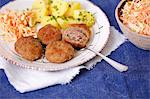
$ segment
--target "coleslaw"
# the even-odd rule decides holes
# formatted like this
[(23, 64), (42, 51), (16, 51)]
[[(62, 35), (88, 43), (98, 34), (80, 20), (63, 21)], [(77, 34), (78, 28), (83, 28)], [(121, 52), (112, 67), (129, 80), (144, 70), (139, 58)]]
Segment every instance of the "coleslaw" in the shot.
[(140, 34), (150, 36), (150, 0), (132, 0), (130, 1), (128, 0), (121, 11), (122, 11), (122, 16), (121, 14), (120, 18), (126, 26), (130, 28), (131, 30)]
[(19, 38), (23, 36), (36, 36), (36, 34), (34, 24), (32, 19), (34, 15), (33, 15), (32, 11), (28, 10), (22, 11), (15, 11), (7, 9), (6, 10), (6, 11), (0, 13), (0, 27), (1, 35), (5, 36), (4, 37), (3, 39), (7, 41), (17, 40)]

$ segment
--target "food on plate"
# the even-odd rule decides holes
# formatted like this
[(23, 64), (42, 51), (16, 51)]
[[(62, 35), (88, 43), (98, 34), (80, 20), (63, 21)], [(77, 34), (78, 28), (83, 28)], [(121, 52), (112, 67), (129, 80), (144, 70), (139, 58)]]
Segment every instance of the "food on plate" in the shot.
[(39, 59), (42, 55), (42, 46), (40, 42), (36, 39), (31, 36), (27, 37), (22, 37), (17, 40), (15, 44), (15, 48), (16, 52), (22, 56), (24, 58), (30, 61), (33, 61)]
[(44, 49), (39, 41), (40, 40), (43, 44), (47, 45), (45, 51), (45, 56), (48, 61), (55, 63), (62, 63), (67, 61), (73, 58), (75, 53), (75, 49), (73, 48), (82, 48), (86, 46), (90, 38), (91, 34), (89, 27), (84, 24), (71, 24), (63, 30), (62, 30), (63, 32), (58, 28), (48, 24), (40, 29), (38, 33), (38, 40), (31, 36), (27, 37), (23, 37), (19, 38), (15, 44), (15, 49), (17, 53), (18, 53), (24, 58), (28, 60), (33, 61), (39, 59), (42, 55), (42, 49)]
[[(82, 9), (81, 10), (81, 6), (80, 2), (77, 2), (73, 1), (69, 2), (62, 0), (34, 0), (34, 2), (32, 6), (32, 11), (35, 13), (36, 17), (35, 19), (37, 23), (41, 23), (43, 25), (51, 24), (52, 25), (58, 27), (58, 23), (59, 24), (61, 28), (65, 28), (69, 23), (72, 24), (76, 24), (83, 23), (90, 27), (92, 27), (95, 22), (94, 15), (90, 12), (86, 10)], [(47, 19), (49, 20), (49, 18), (54, 18), (46, 23), (45, 18), (47, 21)], [(67, 18), (67, 22), (66, 20)]]
[(6, 11), (0, 13), (0, 28), (2, 33), (0, 35), (2, 34), (4, 38), (3, 39), (7, 41), (13, 41), (18, 39), (23, 36), (23, 37), (32, 36), (36, 38), (37, 36), (37, 26), (39, 26), (35, 24), (40, 24), (43, 26), (50, 24), (55, 27), (64, 29), (70, 24), (85, 24), (89, 27), (92, 27), (95, 21), (94, 16), (92, 13), (84, 9), (81, 9), (81, 5), (80, 2), (71, 1), (69, 2), (62, 0), (34, 0), (33, 4), (32, 5), (32, 9), (29, 9), (21, 11), (15, 11), (6, 9)]
[(69, 3), (65, 1), (61, 0), (53, 0), (52, 4), (51, 2), (51, 7), (52, 15), (56, 17), (59, 16), (63, 16), (65, 14), (69, 7)]
[(51, 14), (50, 5), (50, 0), (34, 0), (33, 4), (32, 5), (32, 9), (33, 11), (36, 15), (36, 20), (37, 22), (41, 22), (41, 18), (42, 20), (43, 16), (47, 16)]
[(62, 63), (67, 61), (73, 58), (75, 53), (75, 51), (73, 47), (69, 44), (65, 42), (61, 41), (54, 41), (56, 42), (52, 42), (48, 44), (46, 48), (45, 55), (48, 61), (55, 63)]
[(4, 34), (4, 38), (7, 40), (15, 40), (23, 36), (36, 36), (35, 29), (34, 24), (35, 26), (35, 22), (33, 18), (36, 16), (32, 13), (33, 12), (27, 10), (25, 11), (18, 11), (6, 10), (6, 11), (2, 13), (1, 11), (0, 16), (1, 16), (0, 19), (0, 26), (1, 32), (2, 32), (6, 33)]
[(48, 14), (47, 10), (42, 8), (42, 9), (31, 10), (33, 11), (33, 12), (36, 16), (35, 21), (36, 19), (36, 23), (41, 22), (42, 22), (42, 20), (44, 16), (48, 16)]
[(45, 26), (40, 29), (38, 33), (38, 38), (43, 44), (47, 45), (51, 42), (61, 40), (61, 33), (60, 29), (57, 28), (49, 24)]
[(65, 16), (69, 17), (73, 17), (74, 11), (76, 10), (80, 10), (81, 8), (81, 4), (78, 2), (71, 2), (69, 5), (69, 7), (66, 13), (65, 12)]
[(63, 29), (67, 28), (69, 25), (70, 24), (83, 24), (83, 22), (73, 19), (75, 18), (67, 17), (57, 17), (57, 19), (56, 19), (59, 24), (59, 26)]
[(121, 14), (120, 19), (122, 20), (123, 24), (124, 24), (131, 29), (131, 30), (140, 34), (150, 36), (150, 0), (128, 0), (125, 4), (121, 10)]
[[(6, 12), (0, 13), (0, 28), (4, 33), (2, 34), (6, 35), (7, 40), (14, 39), (15, 39), (15, 48), (16, 52), (26, 59), (32, 61), (39, 59), (42, 55), (42, 52), (45, 51), (45, 56), (48, 61), (56, 63), (62, 63), (67, 61), (73, 58), (75, 53), (75, 49), (87, 47), (86, 46), (91, 36), (91, 32), (90, 29), (94, 23), (95, 22), (94, 15), (86, 10), (85, 9), (81, 9), (81, 5), (80, 2), (71, 1), (69, 2), (62, 0), (34, 0), (33, 4), (32, 5), (32, 9), (29, 9), (21, 11), (6, 10)], [(43, 27), (38, 30), (38, 24)], [(46, 44), (46, 51), (43, 46), (45, 46)]]
[(52, 24), (51, 25), (56, 27), (59, 28), (60, 28), (60, 27), (54, 16), (43, 16), (41, 20), (43, 20), (41, 22), (42, 26), (44, 26), (48, 24)]
[(69, 43), (76, 48), (82, 48), (86, 47), (87, 44), (90, 38), (91, 33), (89, 29), (89, 27), (84, 24), (71, 24), (69, 27), (64, 30), (62, 34), (62, 38), (64, 41)]
[(74, 19), (78, 20), (86, 24), (87, 26), (91, 27), (95, 22), (95, 20), (93, 14), (85, 10), (75, 10), (73, 15)]
[(50, 4), (52, 0), (34, 0), (33, 4), (32, 5), (32, 9), (38, 9), (45, 8), (49, 8), (50, 6)]

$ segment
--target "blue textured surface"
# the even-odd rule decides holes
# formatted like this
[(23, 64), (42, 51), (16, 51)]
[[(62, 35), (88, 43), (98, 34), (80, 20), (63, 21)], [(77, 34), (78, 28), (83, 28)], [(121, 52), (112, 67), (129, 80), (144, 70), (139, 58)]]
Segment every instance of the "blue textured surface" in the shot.
[[(58, 85), (51, 87), (28, 93), (22, 94), (21, 94), (14, 89), (9, 83), (6, 76), (3, 71), (4, 70), (0, 70), (0, 99), (51, 99), (55, 98), (60, 99), (92, 99), (149, 99), (150, 89), (150, 66), (150, 52), (139, 49), (129, 42), (125, 42), (125, 43), (109, 56), (110, 57), (116, 60), (129, 66), (129, 71), (128, 71), (124, 73), (120, 73), (114, 69), (109, 65), (105, 62), (103, 61), (97, 65), (94, 69), (90, 71), (82, 70), (79, 76), (75, 78), (71, 84), (63, 85)], [(105, 12), (108, 17), (110, 21), (111, 25), (113, 25), (118, 29), (119, 29), (115, 19), (114, 16), (114, 12), (115, 8), (119, 2), (121, 0), (90, 0), (94, 3), (100, 7)], [(0, 6), (1, 6), (9, 1), (10, 0), (0, 0)]]

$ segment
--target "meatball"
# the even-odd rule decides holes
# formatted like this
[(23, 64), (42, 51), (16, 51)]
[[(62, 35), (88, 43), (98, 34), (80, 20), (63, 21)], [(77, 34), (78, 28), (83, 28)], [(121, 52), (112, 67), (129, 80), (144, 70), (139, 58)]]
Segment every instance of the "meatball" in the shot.
[(67, 61), (73, 58), (73, 57), (75, 53), (75, 51), (73, 47), (69, 44), (63, 41), (57, 41), (55, 42), (49, 43), (46, 48), (45, 55), (48, 61), (55, 63), (62, 63)]
[(15, 48), (16, 52), (22, 56), (24, 58), (30, 61), (33, 61), (39, 59), (42, 55), (42, 46), (40, 42), (36, 39), (30, 36), (28, 37), (22, 37), (17, 40), (15, 44)]
[(68, 43), (70, 43), (73, 47), (78, 48), (84, 48), (87, 44), (90, 38), (91, 33), (88, 27), (84, 24), (71, 24), (68, 28), (63, 31), (62, 36), (63, 40), (67, 42)]
[(38, 35), (39, 41), (40, 39), (42, 43), (46, 45), (48, 45), (49, 42), (61, 40), (61, 31), (57, 28), (49, 24), (43, 27), (39, 30)]

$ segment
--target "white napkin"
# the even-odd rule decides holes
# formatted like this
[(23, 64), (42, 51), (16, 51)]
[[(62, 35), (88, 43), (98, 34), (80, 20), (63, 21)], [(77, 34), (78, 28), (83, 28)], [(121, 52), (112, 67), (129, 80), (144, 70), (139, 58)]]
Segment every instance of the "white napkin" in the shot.
[[(21, 93), (27, 92), (43, 88), (54, 85), (59, 84), (65, 84), (70, 83), (73, 78), (78, 74), (79, 74), (80, 70), (80, 69), (85, 68), (89, 69), (89, 70), (95, 66), (97, 62), (100, 62), (101, 60), (102, 59), (98, 56), (86, 63), (85, 62), (85, 66), (80, 66), (66, 70), (61, 71), (57, 72), (45, 72), (30, 70), (21, 68), (11, 64), (5, 61), (4, 59), (0, 58), (0, 69), (4, 69), (5, 72), (7, 76), (10, 83), (11, 84), (13, 85), (15, 89)], [(103, 50), (102, 51), (103, 54), (107, 56), (108, 55), (117, 48), (123, 43), (125, 42), (126, 38), (113, 27), (110, 28), (111, 32), (109, 40), (107, 44)]]

